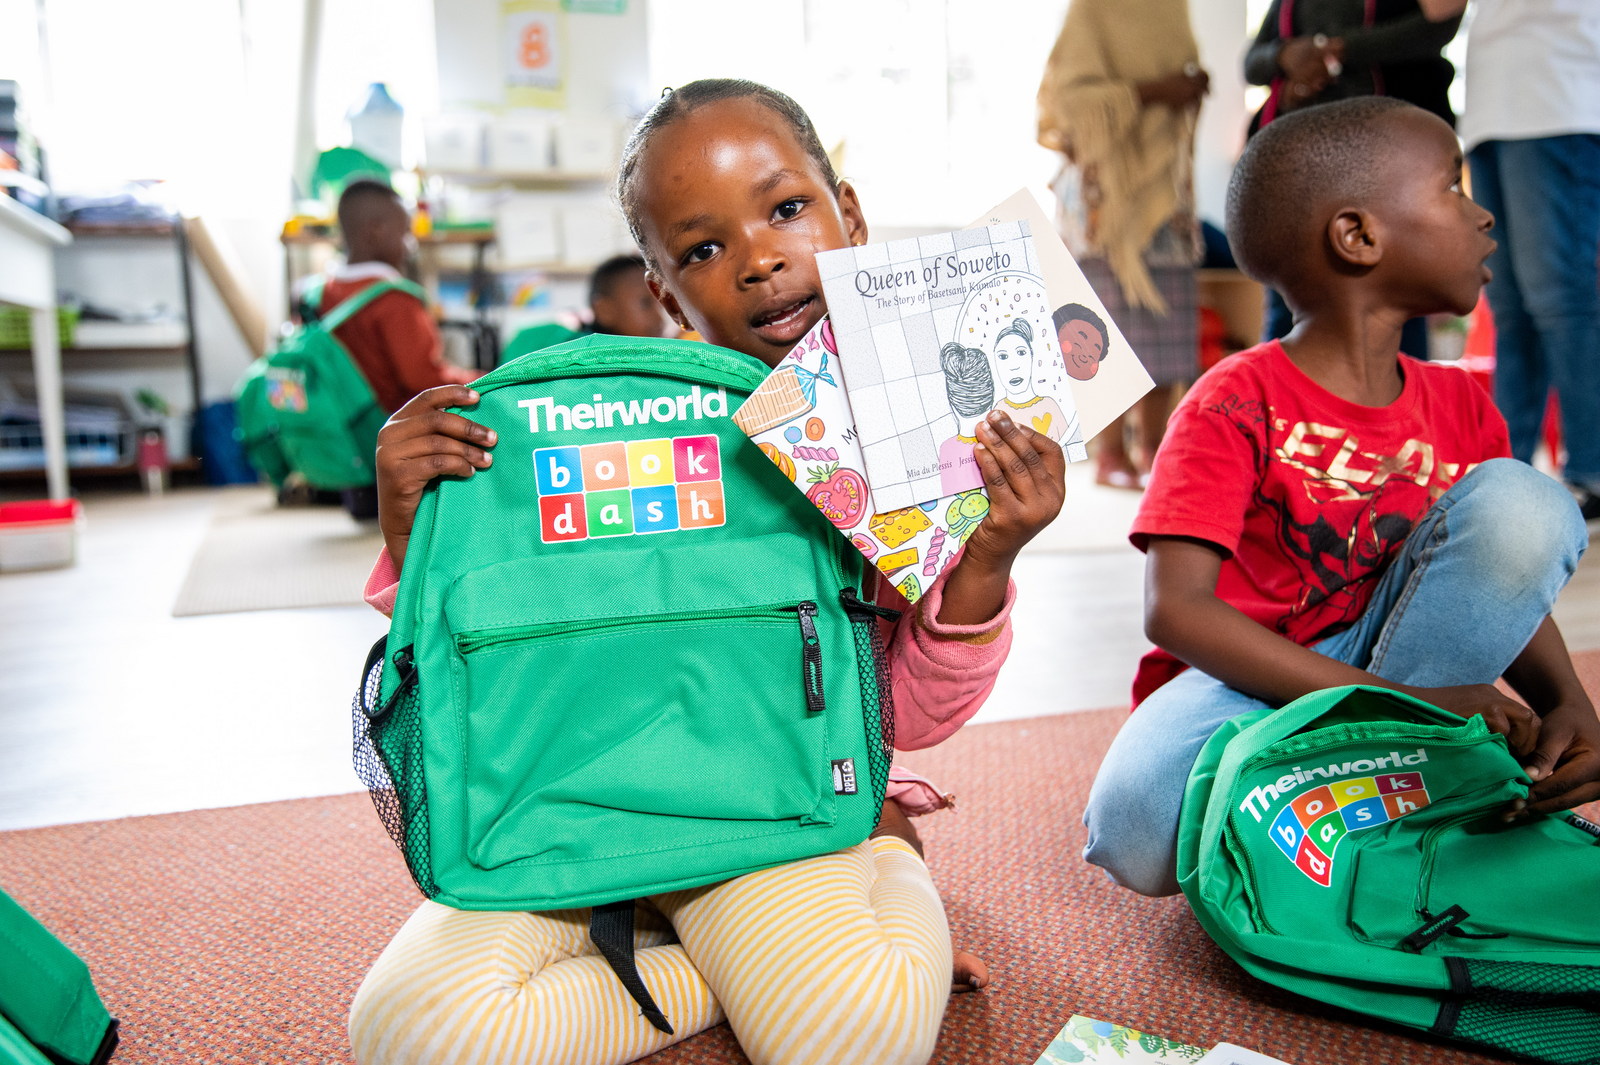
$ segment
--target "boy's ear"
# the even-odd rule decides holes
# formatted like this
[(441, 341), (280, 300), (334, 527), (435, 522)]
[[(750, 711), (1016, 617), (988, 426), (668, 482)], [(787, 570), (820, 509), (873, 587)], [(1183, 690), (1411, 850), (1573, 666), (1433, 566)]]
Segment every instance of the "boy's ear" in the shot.
[(1340, 259), (1354, 266), (1365, 268), (1376, 266), (1382, 258), (1383, 251), (1378, 224), (1374, 216), (1361, 208), (1349, 207), (1336, 212), (1328, 224), (1327, 237), (1335, 255)]
[(686, 318), (676, 297), (662, 285), (654, 271), (647, 271), (645, 277), (646, 283), (652, 295), (676, 324), (686, 332), (693, 329)]
[(868, 241), (868, 231), (863, 212), (857, 194), (848, 181), (841, 180), (837, 198), (839, 208), (845, 224), (846, 232), (853, 246), (865, 245)]

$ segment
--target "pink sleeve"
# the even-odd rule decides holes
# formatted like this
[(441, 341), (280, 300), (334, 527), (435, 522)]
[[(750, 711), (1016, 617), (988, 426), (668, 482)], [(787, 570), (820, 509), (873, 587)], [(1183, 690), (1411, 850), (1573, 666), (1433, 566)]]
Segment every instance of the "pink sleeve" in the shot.
[(904, 751), (930, 747), (948, 738), (976, 713), (989, 695), (1013, 640), (1008, 618), (1016, 597), (1016, 585), (1010, 582), (1003, 605), (994, 618), (980, 625), (960, 626), (942, 624), (936, 620), (951, 567), (947, 567), (922, 598), (907, 611), (895, 627), (888, 648), (895, 712), (895, 747)]
[(385, 547), (381, 551), (367, 580), (364, 590), (364, 598), (367, 603), (386, 616), (392, 616), (399, 584), (400, 575)]

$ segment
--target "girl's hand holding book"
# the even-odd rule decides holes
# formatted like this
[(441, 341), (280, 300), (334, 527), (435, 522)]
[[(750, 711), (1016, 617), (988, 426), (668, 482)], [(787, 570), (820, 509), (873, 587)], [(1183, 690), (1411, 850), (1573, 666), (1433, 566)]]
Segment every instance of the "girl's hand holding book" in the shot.
[(1012, 563), (1020, 549), (1058, 516), (1064, 500), (1065, 455), (1052, 439), (1018, 424), (1002, 411), (994, 410), (978, 423), (974, 455), (983, 475), (990, 505), (987, 515), (972, 534), (946, 585), (938, 620), (949, 625), (978, 625), (993, 617), (1005, 601)]

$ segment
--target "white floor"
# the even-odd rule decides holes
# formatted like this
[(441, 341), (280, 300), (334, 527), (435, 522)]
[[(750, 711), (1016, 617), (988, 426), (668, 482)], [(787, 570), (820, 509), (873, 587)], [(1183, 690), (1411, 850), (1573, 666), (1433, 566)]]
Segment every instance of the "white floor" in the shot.
[[(0, 830), (347, 792), (361, 788), (350, 766), (350, 702), (367, 649), (385, 630), (386, 620), (363, 605), (174, 618), (169, 613), (219, 493), (192, 489), (153, 500), (138, 496), (89, 496), (79, 563), (69, 570), (0, 575)], [(1138, 658), (1150, 646), (1141, 633), (1143, 559), (1123, 538), (1139, 500), (1135, 493), (1094, 487), (1089, 463), (1072, 467), (1064, 516), (1018, 559), (1015, 644), (1008, 665), (977, 722), (1124, 706)], [(1600, 558), (1571, 584), (1556, 613), (1574, 649), (1600, 647)]]

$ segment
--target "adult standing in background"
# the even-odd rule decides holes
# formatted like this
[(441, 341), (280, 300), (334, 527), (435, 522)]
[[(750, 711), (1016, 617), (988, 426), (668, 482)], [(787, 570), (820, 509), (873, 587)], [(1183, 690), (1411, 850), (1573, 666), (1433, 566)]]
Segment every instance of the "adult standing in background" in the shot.
[(1499, 248), (1489, 261), (1494, 276), (1486, 288), (1497, 331), (1496, 402), (1508, 423), (1514, 457), (1530, 462), (1537, 445), (1550, 387), (1556, 388), (1568, 454), (1563, 476), (1577, 493), (1585, 519), (1600, 518), (1600, 207), (1600, 3), (1595, 0), (1478, 0), (1469, 31), (1466, 67), (1466, 107), (1460, 133), (1469, 155), (1473, 198), (1494, 214)]
[(1114, 422), (1099, 436), (1098, 482), (1138, 489), (1158, 447), (1170, 410), (1171, 386), (1194, 377), (1197, 365), (1198, 298), (1195, 268), (1203, 252), (1193, 193), (1193, 147), (1197, 110), (1210, 82), (1200, 67), (1186, 0), (1072, 0), (1038, 92), (1039, 143), (1066, 156), (1055, 183), (1060, 231), (1103, 303), (1158, 387), (1140, 402), (1140, 453), (1137, 467), (1125, 448), (1123, 419)]
[[(1460, 28), (1463, 0), (1273, 0), (1244, 63), (1246, 80), (1253, 85), (1271, 85), (1271, 97), (1252, 122), (1251, 133), (1286, 111), (1356, 96), (1389, 95), (1424, 108), (1454, 126), (1456, 119), (1447, 97), (1455, 69), (1441, 54)], [(1277, 292), (1269, 290), (1263, 340), (1281, 338), (1292, 329), (1292, 313)], [(1408, 321), (1402, 332), (1400, 350), (1419, 359), (1428, 357), (1427, 325), (1424, 318)]]

